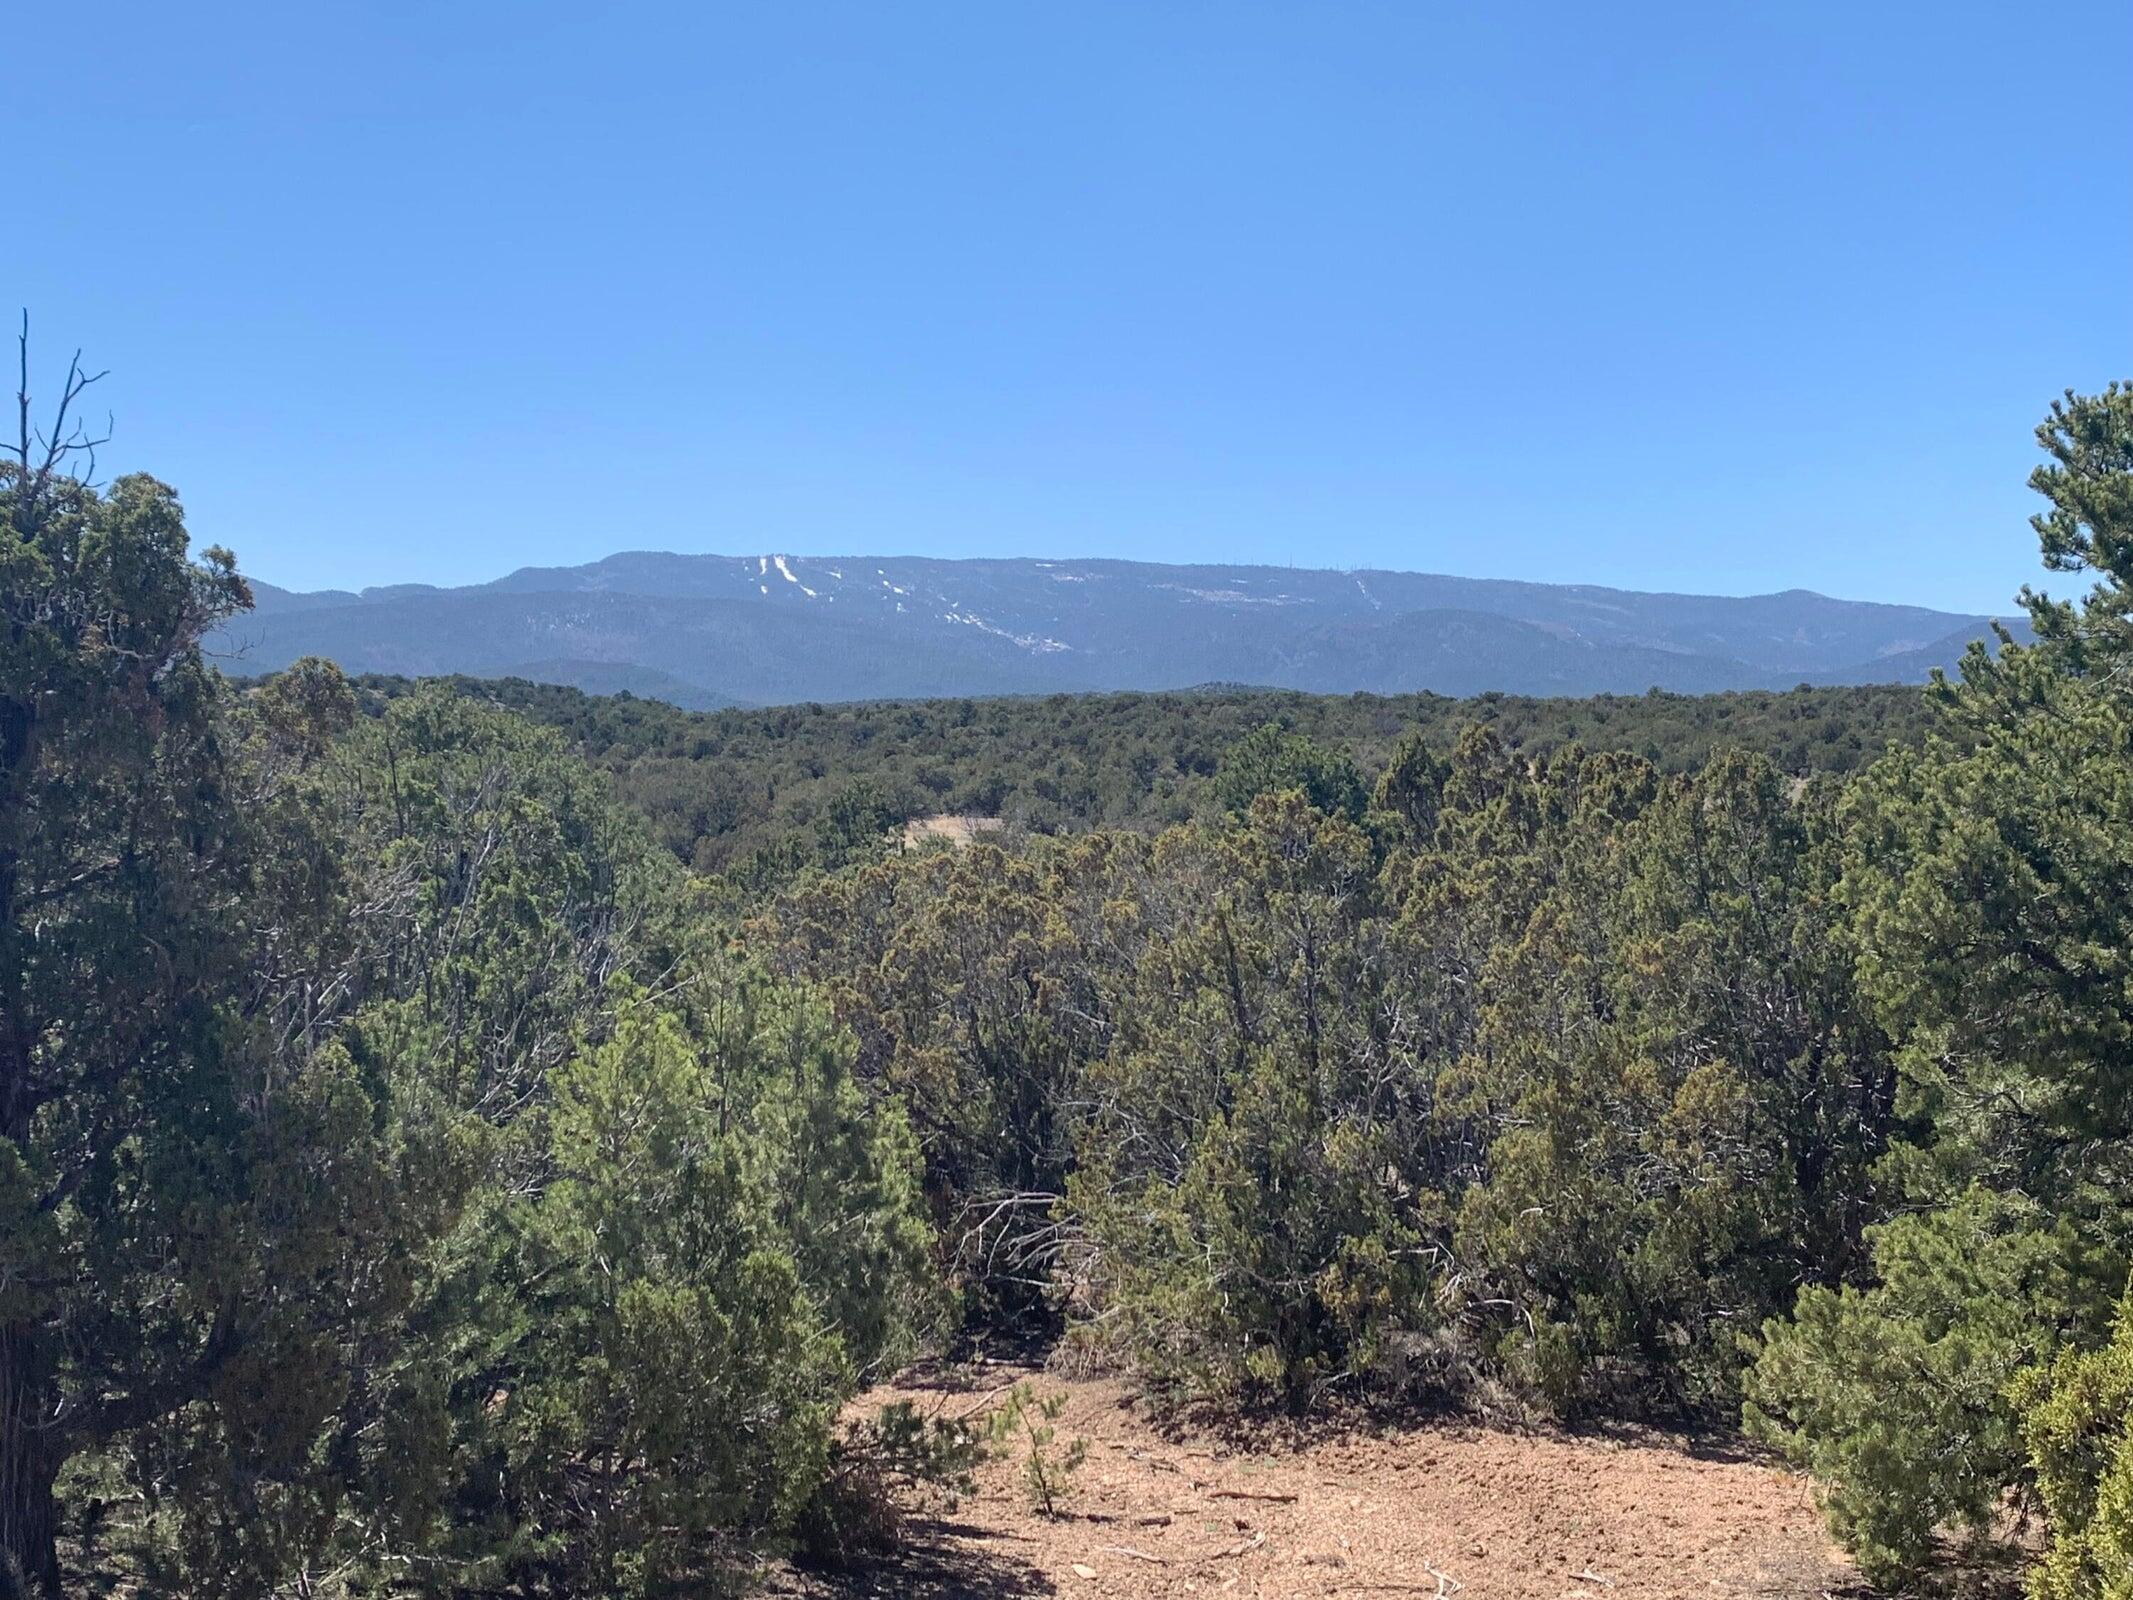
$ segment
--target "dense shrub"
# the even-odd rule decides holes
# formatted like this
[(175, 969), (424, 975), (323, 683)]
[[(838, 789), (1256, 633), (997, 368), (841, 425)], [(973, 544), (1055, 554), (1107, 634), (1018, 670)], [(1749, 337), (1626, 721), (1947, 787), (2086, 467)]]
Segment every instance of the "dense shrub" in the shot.
[(2111, 1342), (2096, 1352), (2064, 1351), (2048, 1369), (2033, 1369), (2012, 1396), (2024, 1415), (2024, 1441), (2051, 1532), (2050, 1548), (2030, 1581), (2033, 1600), (2124, 1600), (2133, 1593), (2133, 1302), (2122, 1305)]

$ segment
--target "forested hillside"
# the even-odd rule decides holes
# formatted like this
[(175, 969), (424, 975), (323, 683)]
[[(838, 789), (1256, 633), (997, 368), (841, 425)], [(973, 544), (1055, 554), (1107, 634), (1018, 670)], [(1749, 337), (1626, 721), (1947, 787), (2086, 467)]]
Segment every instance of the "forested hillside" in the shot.
[[(1223, 759), (1248, 733), (1271, 724), (1375, 773), (1409, 734), (1448, 750), (1467, 725), (1488, 726), (1513, 750), (1541, 757), (1568, 743), (1636, 753), (1666, 772), (1691, 771), (1724, 746), (1762, 752), (1787, 774), (1848, 773), (1896, 743), (1919, 743), (1928, 720), (1922, 689), (1893, 685), (1690, 696), (1660, 694), (1553, 701), (1490, 694), (1460, 701), (1434, 695), (1336, 697), (1224, 687), (1181, 693), (812, 705), (699, 714), (629, 696), (604, 697), (526, 680), (436, 680), (562, 731), (584, 760), (615, 775), (619, 791), (677, 856), (700, 870), (757, 875), (850, 856), (905, 819), (941, 813), (997, 817), (1016, 830), (1054, 834), (1107, 826), (1149, 830), (1219, 811), (1215, 780)], [(411, 691), (412, 681), (367, 677), (358, 686), (379, 704)]]
[[(1052, 1516), (1077, 1460), (1034, 1393), (984, 1394), (959, 1414), (847, 1414), (851, 1397), (913, 1356), (1013, 1337), (1220, 1417), (1280, 1414), (1331, 1424), (1449, 1409), (1750, 1432), (1821, 1485), (1833, 1526), (1878, 1585), (1929, 1585), (1955, 1542), (2033, 1514), (2036, 1600), (2120, 1600), (2133, 1552), (2133, 388), (2059, 403), (2038, 431), (2043, 555), (2097, 585), (2079, 604), (2031, 599), (2035, 644), (1972, 654), (1939, 688), (1595, 701), (1328, 700), (1241, 692), (692, 714), (517, 684), (351, 682), (322, 660), (240, 686), (213, 669), (201, 642), (252, 599), (227, 551), (192, 552), (176, 492), (141, 474), (91, 488), (26, 433), (0, 481), (0, 1596), (685, 1596), (744, 1590), (778, 1562), (897, 1558), (900, 1495), (953, 1491), (986, 1451), (1013, 1451)], [(1023, 824), (968, 847), (899, 848), (900, 816), (964, 808)]]

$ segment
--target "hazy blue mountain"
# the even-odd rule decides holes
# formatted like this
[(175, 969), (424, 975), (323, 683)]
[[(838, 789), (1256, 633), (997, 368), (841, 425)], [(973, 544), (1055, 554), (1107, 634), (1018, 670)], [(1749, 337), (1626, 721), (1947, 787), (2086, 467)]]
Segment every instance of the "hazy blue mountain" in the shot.
[(1952, 666), (1970, 639), (1988, 634), (1990, 618), (1826, 597), (1806, 591), (1733, 598), (1391, 572), (1066, 560), (686, 555), (627, 551), (581, 567), (522, 569), (492, 583), (448, 590), (419, 585), (301, 594), (257, 583), (258, 606), (215, 641), (231, 671), (268, 671), (308, 653), (330, 656), (351, 671), (512, 675), (610, 693), (619, 689), (693, 705), (1181, 687), (1217, 681), (1327, 692), (1584, 694), (1922, 680), (1933, 666)]
[[(1981, 638), (1995, 654), (1999, 643), (1989, 630), (1966, 624), (1921, 647), (1886, 654), (1872, 663), (1877, 673), (1870, 681), (1852, 672), (1823, 672), (1806, 675), (1802, 681), (1815, 684), (1841, 685), (1866, 681), (1924, 684), (1936, 667), (1952, 675), (1972, 640)], [(2026, 618), (2002, 618), (1998, 621), (2008, 628), (2018, 643), (2031, 643), (2035, 635)]]

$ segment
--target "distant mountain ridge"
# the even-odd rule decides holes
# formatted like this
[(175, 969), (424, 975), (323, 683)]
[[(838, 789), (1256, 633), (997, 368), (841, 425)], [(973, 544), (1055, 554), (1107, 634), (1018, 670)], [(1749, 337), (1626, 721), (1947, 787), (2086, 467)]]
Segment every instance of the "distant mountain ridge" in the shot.
[(1409, 573), (1077, 560), (692, 555), (626, 551), (576, 568), (523, 568), (489, 584), (447, 589), (418, 585), (302, 594), (255, 582), (257, 608), (211, 640), (228, 670), (259, 673), (317, 653), (352, 671), (523, 677), (606, 693), (620, 689), (689, 706), (1170, 688), (1224, 682), (1325, 692), (1575, 695), (1923, 681), (1934, 666), (1952, 667), (1971, 638), (1990, 637), (1991, 617), (1831, 598), (1803, 590), (1738, 598)]

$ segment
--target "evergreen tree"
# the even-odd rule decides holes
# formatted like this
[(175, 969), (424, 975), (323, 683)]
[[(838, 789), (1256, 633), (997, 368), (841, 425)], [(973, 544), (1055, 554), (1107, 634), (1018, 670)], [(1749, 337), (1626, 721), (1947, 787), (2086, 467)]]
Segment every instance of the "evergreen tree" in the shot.
[[(2091, 1349), (2105, 1337), (2133, 1252), (2133, 716), (2124, 678), (2133, 660), (2133, 388), (2059, 402), (2037, 434), (2050, 459), (2030, 480), (2051, 505), (2033, 521), (2051, 566), (2094, 572), (2099, 582), (2079, 606), (2026, 596), (2041, 641), (2034, 648), (1972, 649), (1960, 682), (1941, 691), (1947, 731), (1917, 753), (1894, 753), (1865, 777), (1847, 802), (1849, 857), (1839, 891), (1850, 910), (1862, 986), (1900, 1046), (1900, 1110), (1915, 1131), (1881, 1165), (1882, 1180), (1905, 1209), (1874, 1238), (1874, 1281), (1860, 1289), (1807, 1291), (1793, 1320), (1769, 1325), (1751, 1388), (1750, 1422), (1829, 1481), (1833, 1512), (1873, 1571), (1902, 1572), (1926, 1561), (1941, 1523), (1983, 1525), (2000, 1490), (2029, 1480), (2021, 1440), (2018, 1374), (2061, 1348)], [(1871, 1394), (1878, 1402), (1862, 1414), (1844, 1399)]]
[[(204, 1447), (172, 1462), (175, 1495), (207, 1494), (233, 1453), (271, 1464), (300, 1448), (329, 1398), (340, 1333), (372, 1296), (391, 1298), (393, 1245), (419, 1201), (396, 1190), (406, 1153), (372, 1086), (311, 1025), (311, 1006), (338, 966), (336, 939), (314, 911), (334, 895), (334, 872), (286, 806), (290, 770), (330, 732), (293, 701), (280, 707), (279, 759), (247, 769), (245, 739), (198, 647), (202, 632), (249, 602), (228, 554), (212, 549), (192, 560), (176, 494), (147, 476), (123, 477), (101, 492), (69, 475), (65, 411), (41, 452), (27, 432), (0, 476), (0, 1262), (0, 1594), (58, 1594), (54, 1483), (80, 1454), (189, 1418)], [(261, 1538), (280, 1537), (286, 1505), (256, 1507)]]

